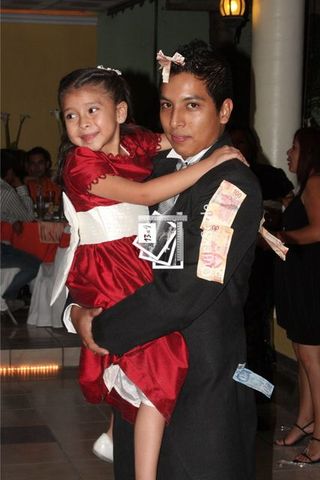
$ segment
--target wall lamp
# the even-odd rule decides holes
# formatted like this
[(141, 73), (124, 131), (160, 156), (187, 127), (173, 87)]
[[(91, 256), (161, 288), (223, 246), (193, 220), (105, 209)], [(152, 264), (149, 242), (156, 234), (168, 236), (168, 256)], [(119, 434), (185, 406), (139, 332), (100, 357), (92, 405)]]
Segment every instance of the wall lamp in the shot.
[(246, 11), (247, 9), (245, 0), (220, 0), (220, 13), (227, 27), (234, 32), (234, 43), (239, 43), (240, 36), (242, 27), (243, 27), (247, 20)]

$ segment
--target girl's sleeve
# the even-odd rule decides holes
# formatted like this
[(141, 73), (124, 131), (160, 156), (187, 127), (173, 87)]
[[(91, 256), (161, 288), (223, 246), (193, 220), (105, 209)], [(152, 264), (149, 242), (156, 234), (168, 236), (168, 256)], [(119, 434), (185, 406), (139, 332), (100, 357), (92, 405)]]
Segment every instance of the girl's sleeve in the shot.
[(106, 155), (101, 152), (96, 152), (84, 147), (79, 147), (74, 150), (68, 159), (67, 164), (67, 170), (66, 175), (68, 175), (67, 182), (72, 182), (72, 184), (76, 186), (78, 191), (82, 187), (84, 191), (90, 190), (92, 184), (97, 182), (99, 178), (106, 178), (107, 175), (116, 175), (112, 164)]
[[(137, 139), (138, 149), (137, 153), (140, 154), (144, 153), (151, 157), (153, 156), (160, 150), (161, 138), (160, 134), (152, 132), (147, 130), (139, 129), (137, 132)], [(141, 152), (139, 151), (141, 148)]]

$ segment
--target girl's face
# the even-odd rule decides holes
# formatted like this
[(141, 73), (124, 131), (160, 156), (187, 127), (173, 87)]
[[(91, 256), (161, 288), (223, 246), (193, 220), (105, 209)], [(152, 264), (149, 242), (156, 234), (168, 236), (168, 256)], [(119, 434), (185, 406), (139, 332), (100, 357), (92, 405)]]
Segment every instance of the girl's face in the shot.
[(298, 164), (299, 163), (300, 147), (298, 140), (294, 137), (293, 143), (291, 147), (287, 152), (287, 159), (289, 170), (290, 172), (295, 173), (297, 172)]
[(62, 111), (69, 139), (74, 145), (82, 147), (87, 147), (94, 151), (100, 151), (107, 153), (118, 154), (120, 146), (120, 124), (125, 122), (127, 114), (127, 106), (126, 102), (122, 102), (117, 105), (101, 85), (87, 85), (79, 88), (72, 88), (65, 93), (62, 99)]

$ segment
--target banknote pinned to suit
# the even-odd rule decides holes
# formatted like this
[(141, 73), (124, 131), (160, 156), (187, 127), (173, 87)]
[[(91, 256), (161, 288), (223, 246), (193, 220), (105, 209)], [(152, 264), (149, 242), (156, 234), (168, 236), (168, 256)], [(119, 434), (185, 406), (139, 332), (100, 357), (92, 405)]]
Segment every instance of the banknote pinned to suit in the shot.
[(238, 211), (242, 203), (246, 197), (246, 194), (230, 182), (223, 180), (215, 193), (210, 200), (208, 205), (200, 228), (204, 230), (214, 224), (217, 225), (231, 226)]
[(260, 392), (269, 398), (271, 397), (274, 387), (270, 382), (261, 376), (253, 372), (247, 368), (245, 368), (245, 364), (239, 364), (233, 376), (234, 380), (248, 387), (256, 390)]
[(223, 283), (224, 279), (227, 262), (227, 258), (233, 234), (232, 224), (242, 203), (247, 195), (230, 182), (223, 180), (207, 206), (200, 228), (203, 229), (197, 268), (197, 276), (205, 280)]
[(203, 231), (197, 268), (197, 277), (210, 281), (215, 281), (219, 283), (223, 283), (226, 266), (228, 252), (229, 250), (233, 234), (233, 228), (221, 225), (213, 225), (210, 227)]

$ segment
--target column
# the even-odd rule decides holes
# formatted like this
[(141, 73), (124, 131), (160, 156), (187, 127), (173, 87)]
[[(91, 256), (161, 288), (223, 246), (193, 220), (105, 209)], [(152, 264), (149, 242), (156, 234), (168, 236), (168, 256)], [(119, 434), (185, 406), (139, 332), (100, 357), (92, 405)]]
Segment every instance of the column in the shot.
[(291, 144), (294, 133), (301, 125), (303, 67), (304, 27), (304, 14), (305, 4), (304, 0), (253, 0), (252, 25), (252, 64), (253, 76), (251, 96), (251, 108), (252, 124), (260, 139), (263, 151), (270, 163), (287, 171), (286, 152)]

